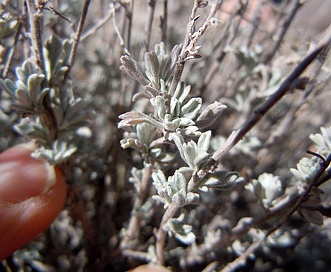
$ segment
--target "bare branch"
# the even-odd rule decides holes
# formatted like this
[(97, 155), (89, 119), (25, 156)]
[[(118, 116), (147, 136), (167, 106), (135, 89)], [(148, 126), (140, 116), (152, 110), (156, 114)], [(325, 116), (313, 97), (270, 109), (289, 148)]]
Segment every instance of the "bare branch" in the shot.
[(304, 2), (305, 1), (299, 0), (297, 0), (294, 5), (289, 16), (287, 18), (283, 24), (281, 31), (273, 47), (270, 51), (266, 56), (263, 62), (264, 64), (269, 62), (272, 60), (276, 53), (290, 25), (298, 11), (302, 6)]
[(196, 12), (199, 6), (200, 0), (195, 0), (192, 10), (189, 23), (188, 23), (185, 37), (181, 52), (178, 57), (175, 68), (173, 78), (169, 92), (171, 96), (174, 92), (180, 80), (184, 67), (188, 55), (190, 50), (194, 50), (198, 41), (210, 25), (222, 1), (218, 0), (212, 6), (208, 15), (201, 27), (197, 30), (195, 30), (195, 24), (199, 17), (195, 17)]
[(150, 42), (152, 30), (152, 28), (154, 17), (156, 0), (149, 0), (148, 3), (148, 19), (146, 27), (145, 44), (145, 52), (149, 51)]
[(265, 234), (263, 238), (257, 241), (248, 247), (244, 254), (243, 254), (225, 267), (220, 271), (224, 272), (229, 272), (245, 264), (246, 261), (249, 255), (255, 251), (266, 239), (269, 236), (283, 225), (294, 212), (298, 210), (301, 205), (307, 198), (311, 190), (316, 186), (317, 182), (326, 169), (328, 168), (331, 162), (331, 154), (329, 154), (328, 158), (321, 164), (315, 174), (312, 178), (309, 185), (292, 206), (288, 207), (289, 208), (284, 210), (286, 211), (280, 220), (269, 229)]
[(206, 164), (208, 170), (209, 169), (213, 168), (212, 165), (216, 165), (227, 153), (230, 149), (236, 145), (258, 122), (287, 92), (293, 88), (293, 85), (299, 77), (304, 71), (319, 55), (328, 45), (328, 41), (321, 44), (306, 57), (302, 61), (294, 70), (283, 82), (276, 92), (272, 95), (262, 104), (256, 109), (253, 114), (241, 127), (238, 131), (232, 133), (230, 137), (222, 149), (219, 150), (214, 153), (210, 162)]
[(167, 236), (167, 232), (164, 228), (168, 221), (168, 220), (172, 218), (179, 209), (181, 207), (174, 202), (169, 205), (162, 218), (162, 220), (159, 228), (157, 231), (156, 236), (157, 240), (156, 245), (157, 263), (161, 265), (165, 264), (164, 263), (164, 249)]
[(17, 28), (14, 40), (14, 43), (12, 47), (10, 47), (8, 57), (5, 63), (4, 68), (2, 72), (2, 77), (5, 78), (6, 78), (11, 64), (14, 56), (15, 50), (17, 46), (19, 39), (22, 27), (22, 25), (20, 22)]
[(145, 202), (147, 197), (148, 197), (150, 185), (151, 185), (151, 182), (152, 164), (144, 169), (143, 175), (134, 204), (132, 211), (133, 211), (130, 220), (128, 227), (126, 231), (125, 236), (121, 243), (121, 247), (122, 249), (126, 249), (130, 248), (130, 242), (134, 242), (139, 236), (140, 230), (140, 224), (141, 222), (139, 214), (136, 213), (137, 210), (140, 209)]
[(65, 84), (65, 82), (67, 79), (71, 71), (72, 66), (73, 66), (76, 53), (77, 49), (80, 39), (81, 34), (83, 29), (84, 24), (87, 16), (88, 10), (91, 0), (85, 0), (81, 17), (75, 34), (74, 33), (73, 41), (73, 45), (70, 54), (68, 64), (68, 69), (65, 74), (63, 80), (63, 84)]
[(45, 66), (43, 52), (42, 47), (43, 49), (42, 34), (42, 25), (43, 27), (42, 20), (43, 18), (42, 13), (42, 9), (35, 4), (33, 0), (29, 0), (27, 1), (29, 20), (31, 32), (31, 40), (34, 53), (35, 61), (37, 65), (44, 75), (46, 75), (45, 70)]

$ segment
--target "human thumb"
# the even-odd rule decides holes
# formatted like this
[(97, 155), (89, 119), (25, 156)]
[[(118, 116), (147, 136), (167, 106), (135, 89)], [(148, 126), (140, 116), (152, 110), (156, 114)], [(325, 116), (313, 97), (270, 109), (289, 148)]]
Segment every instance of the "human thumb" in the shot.
[(32, 144), (22, 144), (7, 150), (0, 154), (0, 260), (4, 259), (16, 250), (23, 246), (33, 239), (50, 225), (64, 206), (66, 199), (67, 191), (64, 177), (60, 171), (44, 161), (33, 158), (31, 155), (35, 146)]

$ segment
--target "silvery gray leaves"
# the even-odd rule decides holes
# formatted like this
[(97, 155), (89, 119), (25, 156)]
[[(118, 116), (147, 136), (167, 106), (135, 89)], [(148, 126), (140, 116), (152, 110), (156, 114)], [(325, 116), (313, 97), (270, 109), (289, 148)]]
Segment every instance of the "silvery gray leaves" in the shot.
[(42, 83), (45, 79), (45, 76), (40, 72), (30, 60), (26, 60), (21, 67), (16, 68), (16, 74), (18, 79), (15, 83), (9, 79), (4, 80), (0, 79), (0, 85), (2, 89), (6, 92), (14, 99), (13, 108), (19, 111), (25, 115), (29, 115), (40, 114), (42, 110), (42, 105), (44, 97), (48, 93), (49, 89), (42, 87)]
[(170, 75), (172, 68), (173, 64), (172, 57), (165, 51), (165, 45), (162, 41), (160, 44), (156, 44), (154, 50), (146, 53), (144, 61), (145, 59), (144, 67), (145, 65), (146, 76), (149, 80), (152, 86), (159, 90), (160, 88), (160, 81), (166, 82)]
[[(292, 168), (290, 169), (293, 175), (302, 181), (309, 183), (311, 179), (318, 169), (318, 165), (320, 162), (321, 158), (318, 158), (314, 156), (310, 158), (305, 157), (301, 159), (297, 165), (296, 169)], [(321, 127), (321, 133), (313, 134), (310, 135), (310, 139), (315, 143), (317, 149), (317, 153), (323, 157), (324, 156), (325, 158), (329, 156), (331, 152), (331, 127), (327, 128)], [(329, 171), (330, 167), (326, 170)], [(323, 179), (323, 174), (322, 177)]]
[(139, 123), (147, 123), (164, 132), (173, 132), (181, 128), (185, 134), (195, 134), (198, 129), (195, 125), (194, 119), (196, 118), (201, 108), (202, 104), (201, 98), (187, 98), (190, 88), (191, 87), (182, 85), (178, 88), (184, 92), (178, 92), (171, 98), (169, 107), (168, 107), (166, 98), (162, 95), (158, 95), (150, 99), (151, 104), (154, 108), (158, 118), (154, 118), (144, 113), (133, 111), (125, 113), (118, 117), (123, 120), (118, 124), (118, 128), (122, 128), (135, 125)]
[(236, 184), (244, 181), (244, 178), (240, 177), (239, 173), (235, 172), (221, 171), (216, 171), (213, 173), (211, 173), (206, 176), (199, 184), (199, 189), (203, 191), (207, 191), (209, 188), (219, 190), (225, 190), (232, 189)]
[(45, 57), (45, 74), (29, 59), (16, 69), (16, 75), (17, 79), (15, 83), (9, 79), (0, 80), (0, 86), (13, 100), (12, 107), (21, 113), (23, 117), (27, 117), (14, 127), (16, 130), (28, 139), (34, 140), (41, 145), (37, 156), (45, 159), (54, 164), (59, 163), (66, 159), (77, 150), (81, 141), (77, 140), (77, 129), (87, 125), (92, 115), (86, 104), (83, 100), (74, 98), (69, 79), (66, 83), (64, 79), (65, 74), (68, 69), (67, 65), (71, 46), (69, 42), (61, 40), (55, 36), (51, 36), (49, 40), (46, 41), (43, 52)]
[(211, 136), (211, 130), (201, 134), (199, 138), (197, 143), (191, 139), (188, 143), (185, 143), (184, 139), (180, 133), (171, 133), (169, 137), (172, 141), (173, 140), (177, 147), (181, 157), (192, 170), (198, 171), (203, 164), (210, 156), (208, 152), (209, 145)]
[(274, 174), (262, 173), (258, 178), (253, 180), (248, 184), (245, 187), (256, 195), (263, 205), (265, 209), (269, 209), (271, 207), (276, 203), (275, 200), (282, 195), (283, 191), (282, 183), (278, 177), (273, 175)]
[(43, 146), (39, 148), (32, 153), (32, 156), (36, 158), (40, 158), (44, 159), (53, 165), (56, 165), (64, 161), (77, 151), (77, 147), (63, 140), (57, 140), (53, 143), (51, 148), (47, 148)]
[(177, 218), (173, 218), (169, 219), (165, 227), (164, 227), (172, 237), (172, 235), (176, 238), (183, 243), (187, 245), (188, 245), (192, 244), (195, 240), (196, 236), (195, 235), (192, 231), (192, 226), (187, 224), (185, 224), (185, 213), (181, 213), (179, 217)]
[(172, 69), (173, 63), (172, 57), (166, 53), (164, 43), (156, 44), (154, 51), (146, 52), (144, 60), (144, 69), (135, 61), (129, 56), (121, 56), (121, 69), (127, 73), (134, 79), (142, 85), (145, 89), (145, 93), (139, 93), (135, 95), (134, 100), (141, 97), (146, 97), (151, 98), (161, 93), (164, 88), (164, 83), (169, 79), (170, 73)]
[(48, 81), (49, 86), (52, 87), (61, 85), (63, 80), (64, 75), (68, 69), (68, 63), (71, 46), (70, 42), (66, 40), (60, 40), (56, 35), (52, 35), (45, 43), (44, 51), (45, 57), (45, 64), (46, 74)]
[(146, 161), (146, 163), (150, 163), (150, 160), (156, 161), (164, 163), (168, 162), (174, 159), (175, 155), (171, 153), (164, 150), (163, 145), (163, 139), (158, 137), (158, 134), (154, 127), (147, 123), (139, 123), (134, 127), (134, 131), (129, 132), (127, 136), (121, 140), (121, 146), (125, 149), (130, 147), (135, 149), (141, 152), (142, 156)]
[(223, 110), (227, 108), (227, 106), (220, 102), (216, 101), (215, 102), (207, 106), (201, 113), (198, 117), (195, 123), (196, 123), (196, 126), (201, 130), (211, 127), (221, 115), (223, 111)]
[(165, 208), (169, 206), (171, 203), (175, 203), (180, 206), (184, 206), (188, 204), (196, 203), (199, 199), (198, 193), (188, 192), (187, 187), (188, 182), (187, 177), (185, 174), (185, 168), (183, 172), (181, 168), (175, 171), (174, 175), (170, 176), (167, 178), (161, 170), (158, 170), (152, 174), (153, 183), (156, 189), (157, 189), (158, 195), (153, 196), (154, 199), (159, 201), (164, 204)]
[(320, 127), (321, 133), (313, 134), (310, 135), (310, 139), (313, 141), (317, 148), (320, 155), (327, 157), (331, 152), (331, 127), (328, 128)]

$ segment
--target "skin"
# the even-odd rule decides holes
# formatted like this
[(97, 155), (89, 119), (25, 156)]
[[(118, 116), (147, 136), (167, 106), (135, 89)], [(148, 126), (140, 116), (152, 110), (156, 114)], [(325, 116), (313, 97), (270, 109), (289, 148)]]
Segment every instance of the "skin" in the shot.
[(52, 166), (41, 160), (34, 159), (30, 155), (33, 150), (34, 146), (30, 145), (19, 145), (8, 150), (0, 154), (0, 246), (0, 260), (2, 260), (18, 249), (25, 245), (43, 231), (47, 229), (63, 208), (65, 204), (67, 195), (67, 189), (64, 177), (60, 171)]
[[(36, 147), (31, 143), (16, 146), (0, 154), (0, 257), (0, 261), (6, 258), (18, 249), (25, 245), (50, 226), (59, 213), (65, 206), (67, 195), (67, 189), (64, 177), (60, 170), (48, 164), (44, 161), (32, 158), (31, 154)], [(132, 270), (132, 272), (163, 272), (170, 271), (163, 267), (154, 265), (143, 265)]]

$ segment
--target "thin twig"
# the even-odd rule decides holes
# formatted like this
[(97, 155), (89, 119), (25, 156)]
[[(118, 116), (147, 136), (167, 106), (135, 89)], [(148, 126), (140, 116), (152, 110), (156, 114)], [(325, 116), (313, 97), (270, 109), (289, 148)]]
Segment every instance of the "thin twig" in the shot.
[(179, 82), (184, 69), (185, 63), (187, 59), (189, 52), (195, 50), (196, 44), (206, 30), (211, 24), (211, 22), (217, 11), (221, 3), (221, 0), (218, 0), (213, 4), (207, 17), (204, 21), (201, 27), (197, 30), (195, 30), (195, 24), (199, 17), (200, 16), (195, 16), (197, 10), (199, 6), (200, 0), (195, 0), (192, 10), (189, 23), (188, 23), (185, 37), (184, 42), (176, 63), (172, 82), (170, 88), (169, 93), (171, 96), (174, 92)]
[(266, 56), (263, 62), (265, 64), (271, 61), (274, 57), (290, 25), (298, 11), (301, 7), (302, 6), (304, 1), (300, 0), (297, 0), (290, 14), (285, 21), (282, 27), (282, 29), (273, 47), (270, 51)]
[(253, 41), (253, 39), (255, 35), (257, 30), (258, 30), (258, 26), (260, 25), (261, 19), (261, 14), (262, 10), (266, 3), (266, 0), (261, 0), (258, 5), (254, 12), (253, 16), (252, 16), (254, 19), (252, 23), (252, 25), (253, 27), (248, 39), (247, 47), (248, 49), (251, 45)]
[(14, 44), (10, 47), (8, 57), (4, 66), (4, 69), (2, 73), (2, 77), (5, 78), (7, 77), (9, 70), (10, 66), (14, 56), (15, 50), (17, 46), (19, 39), (22, 27), (22, 25), (23, 24), (19, 23), (17, 28), (14, 40)]
[(181, 207), (177, 204), (173, 202), (167, 208), (162, 218), (162, 220), (159, 228), (157, 231), (156, 236), (157, 240), (156, 245), (157, 262), (160, 266), (164, 264), (164, 249), (167, 236), (167, 231), (164, 229), (167, 223), (176, 213), (180, 208)]
[(239, 130), (232, 133), (230, 137), (222, 148), (214, 153), (211, 160), (206, 165), (207, 169), (213, 168), (227, 153), (231, 149), (250, 131), (269, 110), (290, 90), (292, 89), (293, 84), (299, 77), (303, 72), (312, 62), (327, 45), (328, 47), (328, 41), (320, 45), (314, 50), (306, 57), (302, 61), (294, 70), (283, 82), (276, 92), (272, 95), (262, 104), (256, 109), (251, 117), (243, 124)]
[[(126, 49), (127, 53), (131, 51), (131, 37), (133, 20), (132, 16), (133, 14), (134, 0), (131, 0), (129, 4), (126, 5), (121, 2), (121, 1), (119, 2), (121, 6), (123, 6), (125, 10), (125, 19), (127, 20), (128, 24), (125, 32), (125, 23), (123, 23), (123, 31), (125, 34), (126, 31), (126, 42), (125, 40), (126, 45)], [(128, 9), (127, 5), (130, 5), (130, 9)], [(124, 37), (124, 33), (123, 35)]]
[(293, 213), (299, 209), (302, 204), (307, 198), (312, 189), (315, 187), (317, 182), (326, 169), (328, 168), (331, 162), (331, 152), (327, 159), (320, 164), (318, 171), (316, 171), (309, 184), (309, 185), (296, 201), (293, 206), (286, 210), (286, 212), (278, 222), (271, 227), (265, 234), (263, 238), (257, 241), (247, 248), (244, 254), (243, 254), (225, 267), (220, 271), (224, 272), (228, 272), (233, 271), (243, 265), (244, 265), (249, 255), (253, 253), (267, 238), (269, 236), (283, 225)]
[[(246, 221), (239, 220), (235, 226), (234, 226), (230, 232), (224, 233), (219, 237), (215, 237), (215, 239), (207, 244), (203, 244), (199, 246), (199, 248), (194, 251), (194, 256), (191, 256), (187, 256), (185, 262), (186, 265), (194, 265), (196, 260), (195, 257), (197, 255), (204, 258), (202, 259), (208, 259), (208, 261), (213, 261), (213, 257), (206, 257), (213, 251), (217, 248), (226, 248), (241, 237), (247, 233), (250, 229), (258, 227), (272, 219), (280, 217), (287, 210), (295, 204), (299, 197), (295, 188), (288, 194), (288, 197), (283, 201), (281, 200), (276, 206), (271, 209), (266, 213), (256, 218)], [(214, 258), (217, 258), (217, 255), (214, 255)]]
[(141, 220), (139, 215), (137, 212), (143, 205), (144, 204), (149, 193), (149, 189), (151, 184), (151, 175), (153, 167), (154, 166), (150, 165), (146, 167), (145, 167), (143, 171), (143, 176), (139, 187), (137, 196), (134, 203), (133, 210), (128, 227), (126, 231), (125, 236), (122, 241), (121, 244), (121, 248), (124, 249), (130, 248), (130, 242), (134, 242), (139, 236), (140, 230), (140, 226)]
[[(43, 53), (42, 30), (42, 21), (43, 17), (42, 14), (43, 6), (37, 6), (33, 0), (28, 0), (27, 2), (29, 20), (30, 24), (31, 40), (36, 64), (41, 71), (46, 77), (44, 56)], [(57, 127), (51, 106), (50, 96), (46, 95), (43, 101), (43, 111), (40, 116), (42, 124), (46, 129), (46, 134), (47, 142), (50, 147), (56, 138), (57, 132)], [(43, 83), (43, 87), (47, 87), (47, 78)]]
[(168, 0), (164, 0), (163, 13), (163, 17), (161, 19), (161, 26), (162, 34), (161, 39), (166, 45), (167, 43), (167, 32), (168, 16)]
[(91, 0), (85, 0), (82, 13), (80, 19), (77, 29), (73, 37), (73, 43), (69, 58), (68, 64), (68, 68), (64, 76), (62, 84), (65, 85), (65, 83), (71, 71), (72, 67), (73, 66), (78, 46), (85, 21), (87, 16), (88, 10)]
[(150, 42), (152, 30), (153, 23), (154, 17), (156, 0), (149, 0), (148, 3), (148, 19), (146, 27), (145, 44), (145, 52), (149, 51)]
[[(89, 37), (90, 36), (94, 34), (110, 20), (114, 14), (112, 10), (110, 9), (107, 15), (100, 19), (93, 27), (89, 29), (81, 35), (81, 36), (80, 40), (82, 41)], [(117, 9), (119, 8), (119, 6), (113, 8)]]
[(28, 0), (27, 2), (29, 19), (31, 35), (31, 40), (34, 53), (35, 60), (37, 65), (43, 74), (46, 75), (45, 70), (45, 65), (43, 52), (42, 31), (42, 20), (43, 18), (42, 13), (42, 9), (36, 6), (36, 5), (33, 0)]
[(62, 14), (58, 11), (52, 6), (51, 6), (44, 8), (49, 10), (54, 14), (58, 16), (64, 20), (69, 23), (73, 30), (74, 32), (75, 30), (75, 25), (70, 18), (67, 17)]
[[(119, 42), (123, 52), (128, 55), (130, 55), (130, 51), (129, 50), (128, 45), (126, 46), (126, 43), (129, 44), (129, 36), (131, 35), (127, 35), (127, 41), (125, 44), (125, 42), (123, 37), (118, 27), (116, 20), (116, 10), (115, 5), (112, 9), (112, 13), (114, 29), (117, 36), (119, 40)], [(132, 12), (128, 11), (127, 7), (122, 4), (121, 5), (123, 8), (124, 6), (126, 16), (125, 17), (124, 19), (128, 19), (130, 24), (131, 17), (131, 13)], [(129, 32), (129, 28), (128, 26), (128, 30)], [(123, 25), (125, 25), (124, 23)]]

